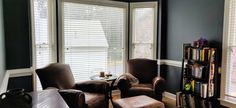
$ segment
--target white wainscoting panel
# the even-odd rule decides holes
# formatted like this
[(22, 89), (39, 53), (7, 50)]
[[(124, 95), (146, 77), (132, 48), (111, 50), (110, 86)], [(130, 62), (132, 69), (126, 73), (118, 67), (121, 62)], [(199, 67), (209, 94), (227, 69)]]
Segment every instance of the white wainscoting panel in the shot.
[(9, 78), (14, 77), (28, 76), (33, 75), (34, 71), (34, 69), (32, 68), (25, 68), (23, 69), (17, 69), (7, 70), (4, 76), (1, 87), (0, 88), (0, 93), (6, 92), (8, 84), (8, 82)]
[[(158, 59), (157, 62), (158, 65), (166, 65), (178, 67), (182, 67), (182, 61), (171, 60), (167, 59)], [(186, 63), (185, 62), (185, 64), (186, 64)]]

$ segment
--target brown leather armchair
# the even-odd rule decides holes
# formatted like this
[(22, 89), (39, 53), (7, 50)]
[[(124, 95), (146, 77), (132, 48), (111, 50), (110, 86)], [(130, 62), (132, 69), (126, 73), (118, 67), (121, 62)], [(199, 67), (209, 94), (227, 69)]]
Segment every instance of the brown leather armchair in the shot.
[(79, 83), (75, 83), (74, 78), (70, 69), (69, 65), (57, 63), (53, 63), (44, 68), (38, 69), (36, 71), (37, 75), (38, 75), (42, 85), (43, 89), (49, 88), (54, 87), (52, 88), (56, 88), (60, 91), (59, 92), (70, 108), (108, 108), (109, 102), (108, 97), (108, 93), (109, 85), (107, 82), (103, 81), (88, 81)]
[(162, 78), (157, 76), (157, 62), (156, 60), (142, 59), (132, 59), (127, 61), (128, 67), (128, 72), (139, 80), (139, 84), (135, 85), (131, 85), (131, 84), (128, 78), (122, 77), (124, 78), (120, 78), (117, 85), (121, 92), (121, 98), (134, 96), (141, 95), (146, 95), (155, 99), (162, 101), (162, 94), (165, 90), (165, 80)]

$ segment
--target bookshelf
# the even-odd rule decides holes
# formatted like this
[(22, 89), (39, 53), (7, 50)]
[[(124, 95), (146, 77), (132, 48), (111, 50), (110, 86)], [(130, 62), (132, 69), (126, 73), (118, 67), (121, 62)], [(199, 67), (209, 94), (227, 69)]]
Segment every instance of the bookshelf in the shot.
[(180, 92), (177, 92), (176, 96), (177, 96), (176, 102), (177, 106), (177, 107), (186, 108), (193, 108), (197, 107), (206, 108), (212, 107), (211, 105), (213, 101), (217, 101), (218, 95), (217, 86), (219, 86), (217, 83), (219, 79), (217, 79), (218, 72), (217, 59), (217, 48), (210, 47), (206, 44), (200, 44), (202, 45), (196, 44), (192, 45), (191, 43), (184, 43), (183, 46), (182, 70), (181, 75), (181, 79)]

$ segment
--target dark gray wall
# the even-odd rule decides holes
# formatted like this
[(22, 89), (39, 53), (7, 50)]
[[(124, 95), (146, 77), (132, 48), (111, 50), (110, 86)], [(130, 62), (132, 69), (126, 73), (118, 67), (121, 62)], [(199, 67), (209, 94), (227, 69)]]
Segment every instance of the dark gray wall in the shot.
[(4, 35), (3, 24), (3, 20), (2, 9), (3, 11), (2, 4), (2, 0), (0, 0), (0, 86), (1, 88), (2, 81), (5, 71), (5, 65), (4, 54), (5, 56), (4, 51)]
[(178, 91), (179, 91), (180, 84), (181, 72), (181, 68), (173, 66), (163, 65), (160, 66), (160, 67), (162, 71), (160, 72), (162, 77), (164, 77), (166, 80), (166, 85), (167, 83), (166, 88), (167, 92), (173, 93), (174, 94)]
[[(31, 28), (30, 21), (30, 0), (3, 0), (3, 11), (4, 17), (5, 47), (5, 53), (6, 69), (12, 69), (29, 68), (32, 66), (31, 59), (32, 59), (31, 55), (31, 31), (30, 26)], [(9, 81), (8, 85), (8, 89), (21, 88), (23, 88), (27, 90), (27, 91), (31, 91), (32, 89), (32, 76), (27, 76), (25, 77), (20, 77), (10, 78)]]
[[(166, 30), (162, 30), (166, 32), (166, 36), (161, 38), (164, 38), (165, 44), (166, 45), (161, 47), (166, 50), (165, 51), (166, 55), (161, 59), (165, 59), (181, 61), (182, 59), (182, 44), (185, 43), (191, 43), (195, 40), (199, 39), (200, 37), (204, 37), (209, 40), (212, 44), (210, 44), (221, 49), (222, 43), (223, 19), (224, 13), (223, 15), (224, 9), (224, 0), (167, 0), (166, 8), (166, 12), (162, 14), (166, 15), (166, 26), (167, 24)], [(177, 67), (170, 66), (166, 66), (163, 71), (165, 72), (165, 76), (167, 81), (167, 91), (173, 93), (174, 93), (179, 90), (180, 82), (180, 80), (181, 68)]]
[(31, 67), (31, 37), (30, 26), (29, 1), (31, 0), (3, 0), (4, 14), (4, 20), (5, 38), (5, 42), (6, 62), (6, 68), (8, 69), (27, 68)]
[(198, 39), (202, 36), (207, 38), (210, 41), (215, 41), (219, 43), (220, 44), (222, 43), (222, 39), (223, 23), (224, 0), (168, 0), (167, 5), (167, 19), (168, 17), (167, 24), (167, 59), (176, 60), (181, 60), (181, 56), (182, 44), (185, 42), (191, 42)]

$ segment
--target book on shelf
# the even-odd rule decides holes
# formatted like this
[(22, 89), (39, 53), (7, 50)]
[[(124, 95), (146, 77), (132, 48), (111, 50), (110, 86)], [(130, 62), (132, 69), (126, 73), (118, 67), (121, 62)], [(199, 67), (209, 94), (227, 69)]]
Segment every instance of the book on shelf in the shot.
[(180, 97), (182, 93), (183, 92), (177, 92), (176, 95), (176, 105), (178, 108), (182, 106), (181, 104)]
[(189, 100), (190, 102), (189, 101), (190, 105), (189, 104), (190, 108), (195, 108), (195, 106), (194, 97), (192, 96), (191, 95)]
[(202, 98), (207, 98), (207, 84), (205, 83), (203, 84), (201, 84), (201, 88), (200, 95)]
[(192, 80), (191, 82), (192, 92), (196, 92), (194, 91), (195, 89), (195, 80)]
[(187, 44), (183, 44), (183, 57), (185, 58), (189, 58), (190, 54), (189, 52), (190, 52), (191, 43), (185, 43)]
[(200, 95), (201, 86), (201, 82), (197, 81), (195, 81), (195, 82), (194, 86), (195, 85), (194, 89), (194, 93), (197, 93), (195, 94)]

